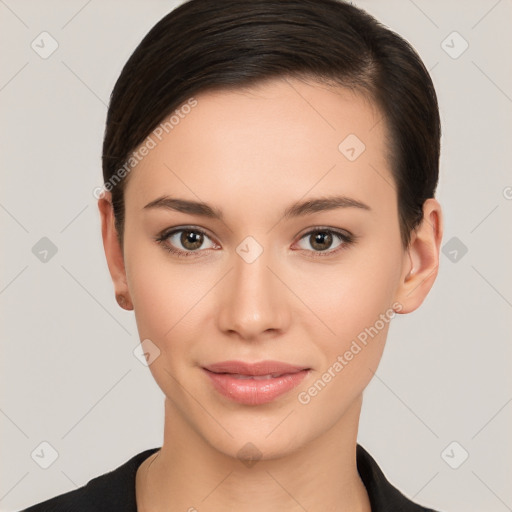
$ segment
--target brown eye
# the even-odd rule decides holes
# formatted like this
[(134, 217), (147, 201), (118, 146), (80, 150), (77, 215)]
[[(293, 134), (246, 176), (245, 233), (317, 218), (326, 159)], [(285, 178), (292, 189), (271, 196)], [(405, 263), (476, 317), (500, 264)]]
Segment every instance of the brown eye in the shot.
[[(355, 238), (351, 235), (342, 233), (332, 229), (317, 228), (317, 229), (310, 231), (303, 236), (300, 241), (301, 242), (305, 240), (312, 249), (299, 245), (301, 249), (307, 250), (313, 256), (330, 256), (347, 247), (354, 242)], [(340, 242), (332, 249), (333, 243), (336, 239)]]
[[(179, 256), (198, 256), (204, 252), (215, 247), (210, 238), (202, 229), (196, 228), (185, 228), (175, 229), (165, 232), (155, 240), (164, 247), (169, 252)], [(210, 246), (203, 247), (206, 241), (210, 241)]]
[(204, 239), (204, 235), (198, 231), (190, 230), (181, 230), (180, 242), (185, 249), (190, 250), (196, 250), (200, 248), (202, 244)]
[(332, 234), (326, 231), (321, 231), (310, 235), (310, 240), (311, 246), (315, 249), (322, 251), (326, 249), (329, 249), (333, 241), (333, 237)]

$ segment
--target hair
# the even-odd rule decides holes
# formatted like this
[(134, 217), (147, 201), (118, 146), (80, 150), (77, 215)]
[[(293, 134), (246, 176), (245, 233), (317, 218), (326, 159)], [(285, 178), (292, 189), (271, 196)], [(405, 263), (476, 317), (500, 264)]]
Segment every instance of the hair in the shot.
[[(408, 248), (412, 232), (422, 221), (424, 200), (434, 196), (438, 180), (441, 129), (437, 98), (431, 78), (420, 57), (408, 42), (361, 9), (340, 0), (190, 0), (181, 4), (158, 22), (146, 35), (125, 64), (112, 92), (107, 116), (102, 157), (104, 184), (111, 184), (135, 150), (166, 117), (195, 94), (206, 91), (248, 88), (273, 78), (285, 77), (314, 80), (350, 88), (375, 101), (385, 122), (389, 144), (388, 159), (397, 194), (400, 234), (403, 247)], [(129, 174), (111, 188), (116, 230), (122, 248), (125, 218), (124, 192)]]

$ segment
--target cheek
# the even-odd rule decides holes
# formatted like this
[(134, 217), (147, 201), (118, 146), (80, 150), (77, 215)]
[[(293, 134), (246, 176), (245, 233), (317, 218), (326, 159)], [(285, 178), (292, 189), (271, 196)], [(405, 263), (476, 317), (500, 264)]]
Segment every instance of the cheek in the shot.
[(133, 300), (137, 329), (145, 351), (148, 346), (158, 357), (153, 357), (149, 369), (155, 381), (165, 395), (174, 402), (179, 401), (180, 387), (174, 379), (183, 380), (178, 369), (189, 368), (190, 357), (188, 340), (193, 336), (194, 306), (198, 301), (198, 292), (188, 284), (185, 273), (157, 258), (151, 261), (149, 253), (146, 258), (134, 259), (130, 269), (129, 285)]
[[(324, 352), (332, 354), (333, 350), (337, 351), (341, 350), (362, 332), (371, 327), (392, 305), (396, 284), (397, 266), (390, 257), (386, 260), (365, 255), (358, 255), (340, 264), (327, 267), (310, 272), (307, 280), (297, 280), (296, 285), (297, 295), (303, 298), (308, 307), (317, 316), (315, 337), (313, 331), (311, 339), (325, 340)], [(324, 333), (319, 337), (320, 327)]]
[(148, 338), (163, 341), (172, 335), (172, 330), (179, 322), (197, 299), (201, 288), (200, 279), (190, 279), (190, 267), (184, 269), (170, 261), (170, 257), (164, 249), (151, 240), (138, 240), (134, 237), (127, 236), (125, 253), (126, 275), (138, 328), (141, 339)]
[[(395, 315), (392, 304), (394, 286), (393, 271), (386, 265), (379, 265), (369, 260), (364, 264), (350, 266), (350, 272), (330, 272), (330, 281), (317, 280), (314, 288), (314, 295), (308, 296), (314, 301), (312, 308), (335, 335), (320, 336), (311, 331), (310, 339), (314, 341), (321, 356), (321, 364), (310, 381), (299, 390), (298, 402), (304, 406), (312, 416), (322, 415), (325, 421), (335, 423), (356, 397), (362, 393), (374, 375), (382, 356), (389, 327)], [(318, 322), (314, 323), (318, 330)]]
[(126, 251), (126, 266), (128, 283), (134, 307), (134, 313), (140, 340), (150, 340), (157, 348), (158, 357), (148, 366), (157, 383), (168, 397), (178, 392), (172, 376), (182, 380), (188, 376), (182, 373), (197, 363), (197, 344), (204, 336), (203, 323), (205, 318), (209, 318), (210, 304), (206, 295), (216, 279), (206, 267), (171, 262), (170, 257), (165, 250), (159, 247), (145, 247), (143, 242), (131, 246), (127, 243), (130, 252)]
[(340, 280), (337, 290), (323, 297), (324, 310), (317, 310), (319, 314), (337, 335), (321, 337), (317, 335), (311, 338), (316, 344), (322, 363), (304, 386), (297, 390), (296, 402), (305, 418), (318, 418), (311, 425), (311, 435), (315, 435), (338, 422), (364, 390), (372, 379), (381, 359), (390, 323), (395, 313), (389, 309), (388, 293), (382, 283), (375, 286), (361, 284), (363, 278), (356, 272), (349, 277)]
[[(393, 254), (390, 247), (382, 257), (384, 251), (375, 246), (373, 250), (361, 251), (338, 267), (323, 270), (323, 274), (317, 273), (308, 292), (308, 304), (329, 329), (330, 335), (318, 336), (318, 330), (310, 333), (310, 339), (314, 340), (322, 354), (322, 367), (318, 373), (315, 388), (311, 390), (311, 395), (305, 390), (311, 398), (320, 392), (324, 396), (317, 402), (333, 401), (338, 404), (352, 399), (366, 387), (377, 368), (381, 358), (390, 324), (395, 315), (392, 307), (399, 271), (399, 254)], [(307, 289), (303, 288), (301, 293), (305, 294)], [(320, 323), (314, 322), (318, 329)]]
[(149, 368), (157, 384), (167, 395), (169, 386), (169, 360), (176, 359), (169, 356), (170, 349), (177, 350), (168, 342), (176, 333), (181, 325), (179, 321), (183, 314), (183, 293), (178, 278), (172, 271), (161, 259), (155, 257), (155, 251), (146, 251), (140, 247), (132, 247), (131, 252), (125, 251), (130, 256), (126, 258), (126, 271), (129, 288), (134, 307), (134, 314), (137, 326), (137, 330), (145, 352), (149, 351), (152, 358)]

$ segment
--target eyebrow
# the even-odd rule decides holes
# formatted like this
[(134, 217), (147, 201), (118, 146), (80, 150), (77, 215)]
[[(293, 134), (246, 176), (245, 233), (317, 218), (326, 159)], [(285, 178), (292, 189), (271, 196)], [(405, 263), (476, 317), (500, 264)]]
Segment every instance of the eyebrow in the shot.
[[(319, 212), (332, 210), (340, 208), (354, 208), (372, 211), (368, 205), (360, 201), (344, 196), (328, 196), (326, 197), (313, 198), (301, 202), (297, 201), (285, 209), (283, 216), (286, 219), (295, 218), (310, 215)], [(223, 220), (223, 214), (221, 210), (204, 202), (173, 198), (167, 195), (164, 195), (148, 203), (143, 209), (162, 209), (175, 211), (183, 213), (201, 216), (214, 219)]]

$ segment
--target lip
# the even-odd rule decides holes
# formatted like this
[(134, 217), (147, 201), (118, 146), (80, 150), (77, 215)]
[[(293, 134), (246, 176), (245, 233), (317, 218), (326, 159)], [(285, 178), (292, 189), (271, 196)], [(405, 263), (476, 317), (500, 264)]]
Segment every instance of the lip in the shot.
[(304, 379), (312, 368), (293, 365), (277, 361), (264, 361), (253, 363), (248, 363), (240, 361), (226, 361), (209, 365), (202, 368), (212, 383), (215, 389), (227, 398), (242, 404), (257, 405), (270, 402), (294, 388)]

